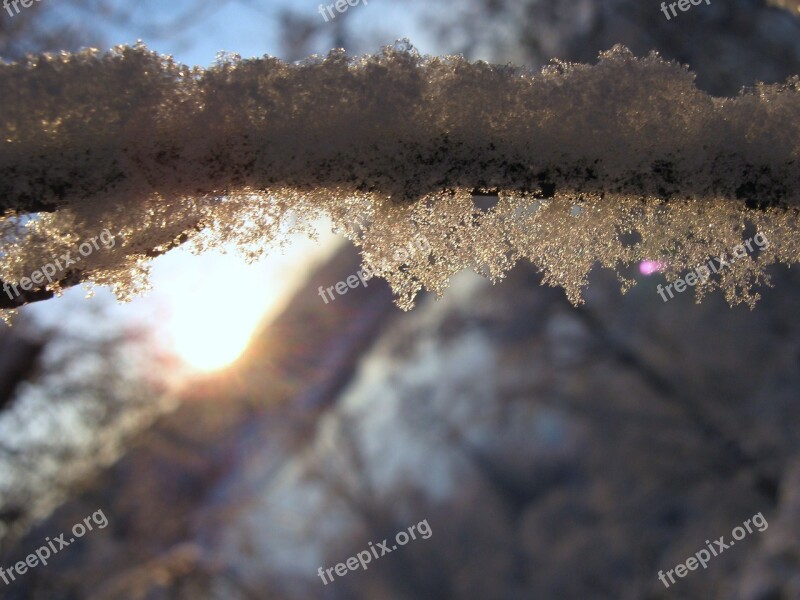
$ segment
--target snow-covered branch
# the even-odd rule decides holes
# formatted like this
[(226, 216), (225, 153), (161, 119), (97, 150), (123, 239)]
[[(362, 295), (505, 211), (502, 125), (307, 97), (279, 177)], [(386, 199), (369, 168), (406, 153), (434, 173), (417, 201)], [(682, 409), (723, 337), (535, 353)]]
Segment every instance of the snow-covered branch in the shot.
[[(0, 206), (5, 212), (0, 280), (15, 281), (79, 239), (107, 229), (124, 241), (111, 253), (91, 257), (77, 278), (112, 284), (122, 297), (142, 285), (148, 257), (190, 237), (199, 249), (232, 241), (253, 257), (289, 232), (325, 213), (364, 249), (366, 262), (385, 261), (395, 248), (420, 235), (435, 242), (430, 255), (383, 273), (408, 307), (422, 284), (441, 293), (453, 272), (471, 266), (497, 278), (522, 257), (543, 268), (547, 282), (564, 286), (575, 302), (594, 262), (615, 268), (641, 258), (665, 257), (676, 271), (736, 245), (746, 222), (755, 222), (774, 244), (757, 260), (795, 262), (796, 244), (780, 246), (780, 238), (795, 235), (800, 194), (800, 78), (747, 90), (735, 98), (715, 98), (697, 89), (690, 71), (653, 55), (637, 59), (621, 46), (601, 55), (596, 65), (553, 63), (540, 73), (451, 57), (424, 57), (402, 44), (355, 60), (338, 51), (294, 65), (272, 58), (253, 59), (223, 58), (212, 69), (188, 68), (140, 47), (32, 58), (22, 63), (0, 65), (0, 88), (5, 99), (0, 127)], [(751, 300), (749, 289), (764, 278), (760, 266), (736, 276), (729, 300)], [(489, 211), (478, 210), (471, 199), (474, 191), (497, 192), (500, 202)], [(773, 233), (778, 225), (789, 228), (784, 236)], [(22, 227), (21, 217), (37, 213)]]
[(3, 208), (39, 212), (89, 202), (99, 210), (122, 195), (203, 196), (287, 187), (310, 191), (326, 186), (379, 193), (399, 202), (415, 202), (427, 194), (458, 188), (496, 188), (531, 191), (560, 187), (687, 197), (735, 196), (744, 184), (770, 193), (763, 201), (797, 203), (800, 98), (797, 78), (782, 86), (764, 86), (733, 99), (717, 100), (696, 89), (690, 71), (652, 56), (639, 60), (620, 47), (602, 55), (596, 66), (555, 64), (536, 74), (509, 67), (467, 62), (459, 57), (430, 58), (391, 48), (375, 56), (349, 60), (340, 52), (297, 66), (271, 58), (223, 61), (209, 70), (185, 68), (137, 46), (102, 55), (95, 52), (38, 58), (0, 68), (0, 87), (4, 92), (0, 189)]

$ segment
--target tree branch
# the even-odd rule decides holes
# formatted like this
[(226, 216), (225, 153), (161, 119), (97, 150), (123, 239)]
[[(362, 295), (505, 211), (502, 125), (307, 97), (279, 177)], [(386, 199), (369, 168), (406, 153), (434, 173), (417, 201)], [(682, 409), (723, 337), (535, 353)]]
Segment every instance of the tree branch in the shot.
[[(208, 223), (211, 243), (266, 244), (282, 234), (280, 222), (292, 214), (309, 219), (326, 212), (338, 223), (366, 217), (372, 224), (360, 242), (373, 257), (422, 232), (443, 241), (431, 254), (446, 271), (430, 271), (427, 255), (391, 280), (396, 292), (412, 298), (421, 282), (440, 292), (452, 272), (492, 254), (490, 270), (495, 278), (525, 255), (550, 274), (545, 280), (564, 285), (575, 302), (582, 280), (574, 265), (556, 265), (536, 247), (546, 236), (531, 240), (532, 231), (545, 225), (529, 223), (528, 233), (514, 225), (530, 216), (532, 200), (557, 201), (559, 208), (591, 199), (599, 210), (618, 207), (609, 236), (651, 227), (650, 240), (634, 248), (610, 236), (596, 259), (607, 266), (670, 250), (671, 265), (691, 267), (681, 261), (737, 243), (721, 225), (708, 239), (707, 215), (727, 211), (730, 226), (738, 227), (745, 214), (800, 208), (800, 78), (781, 85), (761, 85), (734, 98), (717, 99), (697, 89), (691, 72), (656, 55), (638, 59), (621, 46), (601, 54), (596, 66), (555, 62), (540, 73), (451, 57), (424, 57), (403, 45), (355, 60), (338, 51), (294, 65), (270, 57), (249, 60), (223, 59), (210, 69), (188, 68), (138, 46), (101, 54), (95, 51), (31, 58), (24, 62), (0, 65), (0, 89), (9, 90), (0, 127), (0, 210), (14, 216), (51, 211), (45, 233), (61, 240), (76, 231), (90, 235), (106, 226), (134, 237), (105, 262), (84, 269), (128, 282), (132, 261), (192, 238), (192, 223)], [(682, 211), (695, 204), (693, 220), (661, 240), (665, 225), (652, 215), (674, 204)], [(475, 218), (469, 192), (497, 192), (500, 202)], [(485, 221), (495, 237), (478, 243), (475, 227)], [(559, 247), (585, 243), (563, 227)], [(4, 256), (10, 267), (0, 271), (5, 280), (26, 272)], [(676, 257), (675, 252), (702, 234), (704, 245)], [(44, 299), (50, 292), (34, 289), (22, 302)], [(576, 257), (581, 269), (590, 268), (585, 255)], [(552, 226), (563, 217), (551, 208)], [(771, 212), (769, 225), (785, 219)]]

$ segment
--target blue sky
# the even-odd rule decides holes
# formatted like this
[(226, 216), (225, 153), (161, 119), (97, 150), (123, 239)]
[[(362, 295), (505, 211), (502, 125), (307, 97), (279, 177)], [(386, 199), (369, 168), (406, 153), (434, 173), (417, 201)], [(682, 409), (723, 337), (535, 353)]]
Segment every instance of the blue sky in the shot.
[[(254, 0), (231, 0), (218, 3), (221, 7), (192, 17), (193, 22), (187, 27), (179, 27), (175, 36), (153, 38), (143, 29), (137, 29), (137, 24), (107, 28), (106, 33), (112, 43), (134, 43), (139, 37), (151, 48), (165, 54), (171, 54), (178, 60), (190, 65), (206, 66), (213, 62), (218, 51), (237, 53), (245, 57), (260, 56), (266, 54), (280, 57), (279, 37), (276, 17), (281, 9), (291, 7), (297, 12), (325, 24), (318, 10), (320, 0)], [(413, 2), (393, 3), (388, 0), (370, 0), (368, 5), (359, 4), (348, 8), (346, 14), (338, 18), (345, 18), (360, 38), (366, 34), (371, 38), (378, 38), (382, 44), (390, 44), (403, 37), (408, 37), (421, 52), (434, 54), (439, 51), (435, 36), (420, 26), (420, 5)], [(155, 20), (153, 14), (146, 12), (149, 3), (140, 4), (139, 21), (157, 21), (165, 26), (184, 14), (193, 3), (189, 0), (178, 0), (163, 7), (163, 12)], [(377, 48), (358, 47), (350, 49), (358, 53), (377, 50)], [(313, 52), (324, 53), (331, 49), (321, 45)], [(333, 28), (332, 22), (325, 25)]]

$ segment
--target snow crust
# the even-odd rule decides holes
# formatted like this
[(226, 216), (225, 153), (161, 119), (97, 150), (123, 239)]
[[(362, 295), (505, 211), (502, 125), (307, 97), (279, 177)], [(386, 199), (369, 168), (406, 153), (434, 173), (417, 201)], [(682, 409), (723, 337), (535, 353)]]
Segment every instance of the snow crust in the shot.
[[(529, 260), (542, 270), (547, 284), (562, 286), (572, 302), (581, 302), (581, 291), (594, 264), (622, 271), (637, 260), (664, 260), (668, 277), (730, 250), (754, 227), (769, 239), (770, 247), (696, 288), (699, 297), (720, 286), (731, 304), (756, 301), (755, 287), (769, 281), (763, 267), (776, 262), (797, 263), (800, 195), (800, 78), (745, 90), (734, 98), (715, 98), (696, 88), (691, 71), (654, 54), (639, 59), (620, 46), (601, 54), (595, 65), (554, 62), (537, 73), (518, 67), (469, 62), (459, 56), (422, 57), (404, 40), (373, 55), (351, 58), (339, 50), (292, 65), (271, 57), (244, 60), (223, 54), (212, 68), (189, 68), (139, 46), (30, 57), (24, 62), (0, 65), (0, 206), (7, 211), (0, 225), (0, 280), (14, 282), (107, 228), (118, 240), (112, 251), (94, 253), (48, 288), (57, 291), (80, 280), (110, 285), (121, 300), (146, 289), (148, 260), (176, 244), (189, 242), (197, 252), (234, 242), (248, 259), (258, 258), (299, 230), (313, 235), (313, 222), (323, 215), (363, 250), (364, 261), (390, 282), (402, 308), (409, 308), (423, 286), (442, 294), (453, 274), (470, 267), (497, 281), (517, 260)], [(431, 250), (398, 259), (395, 251), (421, 238)], [(487, 210), (472, 199), (475, 191), (498, 194), (498, 203)], [(620, 275), (623, 291), (634, 283)]]

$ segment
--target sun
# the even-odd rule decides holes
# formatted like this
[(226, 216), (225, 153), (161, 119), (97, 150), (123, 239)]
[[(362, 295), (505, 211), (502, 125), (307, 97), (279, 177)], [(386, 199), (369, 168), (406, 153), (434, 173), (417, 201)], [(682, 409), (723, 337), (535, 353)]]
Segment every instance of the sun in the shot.
[(274, 300), (270, 292), (269, 267), (262, 262), (247, 265), (238, 255), (213, 252), (198, 256), (185, 252), (174, 257), (175, 262), (165, 282), (159, 286), (166, 300), (162, 329), (168, 349), (192, 370), (204, 372), (217, 371), (230, 365), (241, 356)]
[(252, 298), (243, 297), (231, 299), (228, 307), (221, 307), (217, 296), (215, 305), (213, 294), (210, 298), (196, 297), (181, 304), (178, 312), (174, 314), (168, 326), (173, 351), (187, 366), (194, 370), (204, 372), (216, 371), (227, 367), (238, 359), (246, 349), (265, 312), (264, 297)]
[(233, 364), (244, 353), (256, 332), (281, 310), (304, 281), (309, 268), (330, 256), (334, 235), (322, 236), (322, 244), (299, 235), (286, 247), (284, 253), (276, 252), (261, 261), (249, 264), (235, 252), (207, 251), (200, 255), (178, 248), (154, 260), (151, 279), (153, 287), (146, 301), (154, 303), (148, 311), (152, 326), (160, 340), (162, 348), (192, 371), (203, 373), (219, 371)]
[(154, 266), (152, 276), (153, 288), (150, 300), (156, 303), (152, 324), (163, 348), (192, 371), (207, 373), (220, 370), (231, 365), (243, 354), (256, 331), (274, 306), (281, 287), (279, 274), (273, 261), (268, 259), (248, 265), (237, 253), (212, 251), (197, 255), (182, 249), (177, 249), (158, 259), (159, 263)]

